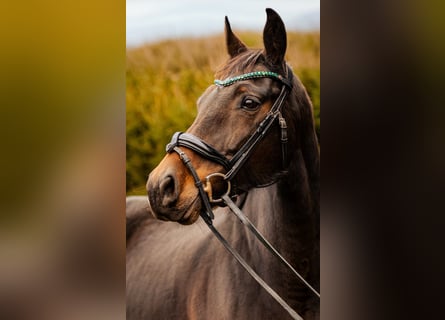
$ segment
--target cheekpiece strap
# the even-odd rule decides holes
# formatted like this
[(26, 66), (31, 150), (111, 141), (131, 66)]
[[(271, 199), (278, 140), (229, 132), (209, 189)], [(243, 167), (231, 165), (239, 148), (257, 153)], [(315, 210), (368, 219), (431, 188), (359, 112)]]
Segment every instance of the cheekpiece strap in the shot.
[(236, 82), (250, 79), (263, 78), (267, 77), (270, 78), (276, 79), (283, 83), (285, 85), (290, 88), (292, 88), (292, 83), (288, 80), (279, 74), (274, 72), (268, 71), (257, 71), (253, 72), (247, 73), (244, 74), (222, 80), (215, 79), (214, 83), (219, 86), (226, 87), (231, 85)]

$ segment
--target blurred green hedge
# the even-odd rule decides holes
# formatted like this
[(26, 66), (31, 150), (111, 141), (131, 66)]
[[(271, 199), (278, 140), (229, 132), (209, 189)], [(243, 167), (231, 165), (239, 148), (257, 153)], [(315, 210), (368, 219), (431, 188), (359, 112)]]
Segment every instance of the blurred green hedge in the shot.
[[(148, 174), (160, 161), (165, 156), (165, 146), (175, 131), (184, 131), (189, 127), (196, 115), (196, 100), (209, 85), (213, 83), (215, 71), (227, 60), (224, 36), (222, 35), (205, 38), (170, 40), (127, 50), (126, 83), (126, 186), (127, 194), (144, 194)], [(313, 102), (315, 118), (318, 134), (320, 126), (320, 58), (320, 49), (319, 32), (305, 33), (289, 32), (286, 59), (305, 86)], [(238, 33), (240, 37), (249, 47), (262, 48), (262, 37), (260, 33)]]

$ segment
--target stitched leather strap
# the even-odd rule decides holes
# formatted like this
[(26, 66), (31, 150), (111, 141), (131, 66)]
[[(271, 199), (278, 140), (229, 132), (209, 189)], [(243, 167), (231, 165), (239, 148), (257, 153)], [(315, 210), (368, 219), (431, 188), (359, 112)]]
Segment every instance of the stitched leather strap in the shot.
[(175, 146), (171, 149), (178, 154), (181, 160), (190, 172), (193, 178), (201, 199), (204, 206), (200, 214), (207, 224), (207, 225), (211, 225), (214, 218), (214, 216), (207, 194), (204, 190), (203, 184), (199, 178), (197, 173), (192, 164), (190, 159), (180, 148)]
[(287, 72), (289, 79), (273, 72), (262, 71), (245, 74), (222, 81), (216, 80), (217, 84), (223, 86), (229, 86), (238, 81), (256, 78), (267, 77), (273, 78), (279, 80), (283, 85), (279, 95), (265, 118), (242, 146), (230, 160), (213, 147), (201, 139), (189, 133), (176, 132), (173, 136), (170, 142), (166, 147), (166, 151), (170, 153), (177, 147), (182, 146), (190, 149), (207, 159), (222, 165), (228, 171), (226, 175), (226, 180), (231, 181), (235, 176), (250, 156), (253, 149), (262, 139), (266, 134), (278, 116), (281, 133), (282, 155), (283, 170), (285, 170), (287, 165), (287, 126), (284, 118), (281, 114), (282, 106), (292, 88), (293, 74), (287, 66)]
[(262, 139), (267, 133), (272, 125), (280, 114), (282, 105), (287, 96), (289, 92), (289, 88), (287, 86), (283, 86), (279, 95), (265, 118), (258, 126), (256, 130), (249, 138), (244, 144), (237, 152), (230, 161), (231, 169), (227, 172), (226, 177), (227, 180), (231, 180), (237, 173), (248, 159), (253, 149)]
[(173, 136), (170, 142), (166, 147), (166, 152), (170, 153), (173, 151), (174, 147), (181, 146), (188, 148), (194, 151), (205, 158), (212, 161), (222, 165), (227, 171), (231, 168), (229, 160), (223, 155), (219, 152), (213, 147), (204, 141), (193, 135), (188, 133), (176, 132)]

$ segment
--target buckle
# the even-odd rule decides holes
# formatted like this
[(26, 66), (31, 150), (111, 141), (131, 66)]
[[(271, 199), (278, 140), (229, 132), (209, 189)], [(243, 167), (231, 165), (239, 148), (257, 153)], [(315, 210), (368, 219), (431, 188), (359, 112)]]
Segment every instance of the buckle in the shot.
[[(224, 174), (220, 173), (214, 173), (207, 176), (205, 184), (203, 189), (207, 193), (210, 203), (216, 203), (214, 204), (222, 203), (223, 201), (222, 197), (230, 194), (231, 189), (231, 185), (230, 181), (226, 180)], [(221, 183), (223, 185), (221, 188)], [(214, 184), (214, 186), (211, 185)]]

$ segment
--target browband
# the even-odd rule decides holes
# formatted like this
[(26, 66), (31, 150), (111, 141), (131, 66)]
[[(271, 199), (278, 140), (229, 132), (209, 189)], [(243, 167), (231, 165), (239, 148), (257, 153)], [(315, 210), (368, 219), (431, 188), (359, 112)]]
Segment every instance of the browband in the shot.
[(249, 80), (247, 79), (263, 78), (267, 77), (270, 78), (277, 79), (283, 83), (285, 85), (290, 88), (292, 88), (292, 84), (290, 81), (279, 74), (274, 72), (268, 71), (257, 71), (253, 72), (247, 73), (244, 74), (222, 80), (217, 80), (219, 79), (213, 80), (216, 85), (224, 87), (229, 86), (238, 81)]

